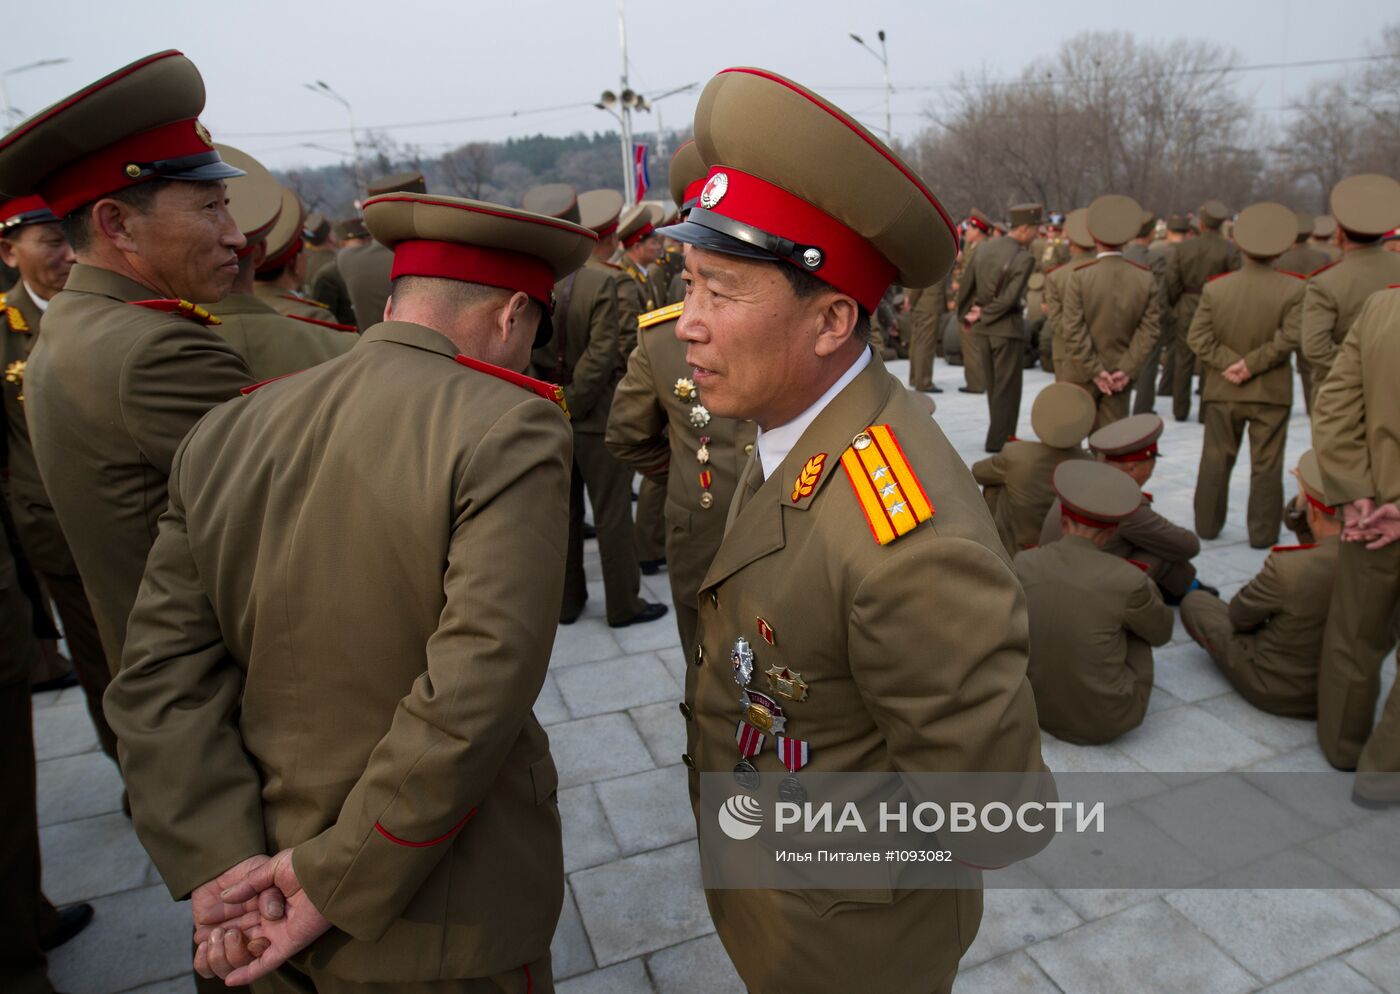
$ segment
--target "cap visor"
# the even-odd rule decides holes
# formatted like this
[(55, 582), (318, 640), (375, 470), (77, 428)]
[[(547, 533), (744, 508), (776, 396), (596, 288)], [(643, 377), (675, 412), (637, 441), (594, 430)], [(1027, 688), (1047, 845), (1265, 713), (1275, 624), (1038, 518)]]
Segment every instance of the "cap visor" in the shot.
[(657, 231), (672, 239), (704, 249), (741, 257), (767, 261), (782, 261), (779, 257), (764, 249), (697, 223), (689, 221), (660, 228)]
[(195, 182), (216, 181), (241, 177), (247, 175), (244, 171), (222, 161), (216, 161), (174, 173), (166, 174), (160, 174), (159, 178), (170, 180)]

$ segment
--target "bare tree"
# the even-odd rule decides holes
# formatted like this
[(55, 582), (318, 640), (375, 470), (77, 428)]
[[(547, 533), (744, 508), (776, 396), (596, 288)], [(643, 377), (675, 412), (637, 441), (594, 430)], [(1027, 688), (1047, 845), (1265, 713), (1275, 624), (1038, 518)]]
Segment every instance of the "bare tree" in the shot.
[(447, 192), (473, 199), (482, 199), (492, 179), (494, 167), (494, 159), (491, 146), (487, 143), (476, 142), (462, 145), (447, 152), (436, 162), (437, 172)]

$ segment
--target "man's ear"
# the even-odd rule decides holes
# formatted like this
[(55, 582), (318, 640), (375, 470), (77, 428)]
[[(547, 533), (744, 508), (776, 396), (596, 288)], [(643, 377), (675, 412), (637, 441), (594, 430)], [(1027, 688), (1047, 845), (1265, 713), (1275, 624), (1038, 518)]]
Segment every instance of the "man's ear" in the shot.
[(265, 240), (260, 240), (253, 248), (250, 254), (253, 268), (255, 271), (265, 261), (267, 254), (267, 244)]
[(838, 353), (850, 340), (859, 321), (859, 309), (854, 299), (843, 294), (830, 294), (820, 303), (817, 310), (818, 332), (814, 346), (815, 354), (820, 357), (825, 357)]
[[(503, 343), (507, 342), (510, 338), (515, 325), (525, 322), (530, 310), (531, 298), (523, 292), (516, 291), (509, 298), (498, 314), (497, 321), (498, 332)], [(531, 332), (532, 337), (534, 332), (532, 327)]]
[(114, 199), (104, 198), (99, 200), (92, 206), (89, 220), (91, 228), (95, 236), (105, 239), (123, 252), (134, 253), (138, 252), (137, 243), (132, 232), (132, 221), (137, 213), (131, 206)]
[(13, 269), (18, 268), (18, 252), (13, 242), (8, 238), (0, 238), (0, 262)]

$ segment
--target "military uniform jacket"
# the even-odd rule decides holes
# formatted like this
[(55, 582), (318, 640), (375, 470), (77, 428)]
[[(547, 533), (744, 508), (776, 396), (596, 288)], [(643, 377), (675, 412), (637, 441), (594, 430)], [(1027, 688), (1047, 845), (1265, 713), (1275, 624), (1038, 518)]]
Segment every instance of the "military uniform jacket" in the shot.
[(308, 278), (308, 295), (314, 300), (322, 303), (332, 312), (334, 321), (341, 324), (352, 325), (362, 329), (379, 320), (378, 316), (362, 325), (357, 319), (343, 275), (339, 269), (338, 256), (329, 263), (321, 267), (315, 276)]
[(1400, 337), (1395, 333), (1400, 324), (1400, 290), (1389, 289), (1373, 295), (1365, 304), (1339, 350), (1331, 375), (1318, 393), (1313, 413), (1313, 440), (1329, 504), (1341, 504), (1368, 497), (1380, 503), (1400, 500), (1400, 448), (1395, 439), (1400, 420)]
[(166, 481), (176, 449), (190, 428), (209, 410), (235, 395), (252, 380), (243, 358), (211, 328), (190, 317), (132, 304), (155, 297), (149, 288), (105, 269), (79, 264), (73, 267), (64, 290), (54, 297), (45, 315), (44, 333), (32, 352), (25, 374), (25, 403), (35, 455), (46, 489), (82, 577), (108, 662), (115, 669), (120, 659), (127, 623), (160, 515), (166, 504)]
[(1296, 245), (1273, 260), (1272, 264), (1273, 268), (1305, 277), (1332, 261), (1332, 257), (1308, 243), (1301, 243)]
[(976, 252), (969, 252), (962, 274), (956, 298), (956, 310), (963, 321), (974, 304), (980, 308), (980, 316), (972, 329), (992, 337), (1023, 339), (1022, 300), (1027, 282), (1035, 264), (1035, 258), (1012, 238), (999, 236), (978, 245)]
[(1314, 383), (1321, 383), (1334, 362), (1342, 342), (1370, 295), (1400, 281), (1400, 256), (1376, 245), (1353, 248), (1335, 262), (1311, 274), (1306, 284), (1302, 304), (1289, 336), (1291, 340), (1300, 344), (1303, 355), (1318, 371), (1314, 376)]
[[(1285, 332), (1285, 324), (1302, 299), (1303, 285), (1299, 277), (1272, 269), (1268, 264), (1246, 258), (1241, 269), (1211, 280), (1205, 288), (1186, 338), (1205, 368), (1203, 399), (1208, 402), (1258, 403), (1287, 406), (1292, 402), (1293, 376), (1288, 361), (1292, 349)], [(1222, 371), (1242, 358), (1253, 376), (1241, 386), (1224, 379)]]
[[(676, 337), (675, 329), (683, 303), (663, 309), (676, 314), (657, 321), (644, 320), (638, 343), (615, 393), (605, 441), (612, 454), (643, 475), (667, 474), (665, 516), (669, 529), (683, 532), (685, 542), (704, 547), (707, 565), (723, 536), (726, 516), (742, 471), (752, 451), (756, 428), (751, 422), (694, 413), (704, 403), (690, 378), (691, 368), (685, 361), (686, 345)], [(705, 438), (706, 462), (697, 460)]]
[[(1064, 264), (1047, 271), (1044, 292), (1044, 304), (1046, 312), (1046, 324), (1052, 336), (1053, 352), (1057, 364), (1064, 354), (1062, 313), (1065, 288), (1068, 280), (1074, 269), (1094, 261), (1092, 257), (1077, 257)], [(1057, 367), (1056, 374), (1058, 380), (1062, 378)]]
[[(940, 428), (876, 357), (818, 414), (776, 472), (760, 482), (757, 451), (745, 471), (724, 540), (700, 590), (700, 637), (686, 674), (687, 762), (695, 772), (731, 772), (737, 761), (736, 726), (741, 714), (730, 652), (739, 636), (754, 648), (753, 689), (772, 693), (764, 674), (774, 667), (796, 670), (809, 687), (805, 701), (778, 698), (787, 715), (786, 734), (810, 745), (810, 771), (1042, 772), (1034, 701), (1026, 678), (1027, 626), (1023, 594), (974, 482)], [(844, 892), (715, 890), (706, 895), (727, 948), (751, 988), (767, 992), (807, 990), (910, 990), (953, 969), (980, 915), (979, 891), (883, 891), (854, 898), (856, 913), (826, 915)], [(873, 535), (890, 526), (884, 517), (867, 517), (842, 460), (858, 433), (886, 424), (934, 514), (884, 546)], [(892, 922), (907, 908), (901, 929), (922, 929), (925, 938), (889, 948), (879, 978), (840, 973), (839, 950), (861, 942), (888, 944), (888, 936), (861, 922)], [(784, 773), (771, 741), (752, 761), (762, 773)], [(729, 931), (736, 922), (753, 922), (763, 934), (742, 936)], [(894, 520), (911, 523), (907, 508), (890, 508)], [(899, 493), (879, 499), (898, 504)]]
[[(1160, 582), (1167, 571), (1174, 565), (1189, 563), (1200, 551), (1200, 539), (1194, 532), (1171, 522), (1153, 509), (1151, 495), (1144, 493), (1142, 505), (1132, 515), (1120, 522), (1102, 550), (1120, 558), (1149, 562), (1151, 578)], [(1061, 502), (1057, 497), (1043, 521), (1039, 545), (1044, 546), (1061, 540)]]
[(393, 252), (376, 240), (364, 244), (347, 247), (337, 254), (337, 266), (347, 288), (358, 326), (363, 329), (382, 321), (386, 303), (391, 292)]
[(1168, 259), (1166, 253), (1152, 251), (1149, 246), (1138, 242), (1133, 242), (1123, 247), (1124, 258), (1149, 270), (1153, 277), (1159, 308), (1159, 327), (1169, 307), (1169, 299), (1167, 289), (1167, 279)]
[(281, 315), (310, 318), (317, 321), (336, 322), (335, 315), (329, 307), (319, 301), (265, 282), (255, 282), (254, 287), (254, 296)]
[(1229, 619), (1237, 633), (1253, 633), (1250, 637), (1233, 639), (1230, 654), (1251, 659), (1263, 689), (1271, 696), (1293, 699), (1305, 698), (1316, 690), (1320, 654), (1330, 606), (1340, 541), (1339, 536), (1329, 536), (1318, 543), (1293, 546), (1275, 546), (1258, 573), (1229, 602)]
[(574, 431), (601, 435), (606, 431), (614, 390), (624, 368), (617, 343), (620, 326), (616, 280), (607, 270), (586, 265), (555, 285), (554, 337), (532, 353), (532, 362), (541, 378), (562, 384)]
[(107, 712), (122, 741), (122, 759), (138, 834), (177, 899), (250, 854), (292, 848), (295, 871), (314, 904), (335, 926), (297, 960), (362, 983), (475, 977), (505, 972), (546, 954), (563, 896), (556, 770), (532, 707), (546, 673), (562, 594), (571, 440), (562, 411), (525, 388), (454, 362), (457, 350), (446, 338), (423, 326), (392, 321), (369, 329), (350, 354), (253, 391), (204, 419), (178, 454), (171, 478), (171, 502), (152, 552), (120, 671), (107, 694)]
[(0, 389), (3, 393), (3, 438), (0, 442), (0, 468), (7, 473), (9, 505), (24, 555), (38, 572), (57, 576), (75, 576), (78, 571), (41, 478), (30, 438), (24, 405), (25, 376), (29, 357), (38, 339), (43, 315), (21, 281), (0, 297), (0, 367), (5, 373)]
[(905, 292), (910, 303), (909, 309), (911, 324), (928, 329), (930, 334), (936, 335), (941, 324), (948, 313), (949, 280), (946, 276), (941, 280), (927, 288), (911, 289)]
[(262, 381), (305, 369), (348, 351), (357, 339), (354, 334), (323, 327), (311, 322), (284, 316), (254, 295), (234, 292), (210, 308), (222, 322), (213, 328), (242, 355), (254, 380)]
[(636, 345), (639, 332), (638, 323), (641, 315), (653, 309), (647, 302), (653, 298), (643, 276), (640, 280), (630, 274), (625, 267), (599, 261), (591, 257), (586, 267), (615, 277), (615, 290), (618, 299), (619, 327), (617, 339), (619, 354), (619, 369), (625, 369), (627, 361)]
[(1028, 676), (1034, 691), (1041, 726), (1062, 739), (1079, 742), (1100, 742), (1122, 733), (1135, 706), (1136, 674), (1127, 666), (1128, 644), (1134, 637), (1156, 647), (1170, 641), (1174, 616), (1146, 572), (1097, 548), (1090, 540), (1069, 534), (1051, 545), (1018, 553), (1014, 566), (1024, 589), (1029, 609), (1031, 646)]
[(981, 486), (998, 491), (992, 516), (1009, 555), (1038, 544), (1046, 513), (1056, 499), (1053, 481), (1054, 468), (1067, 459), (1092, 458), (1083, 447), (1056, 448), (1037, 441), (1011, 441), (998, 453), (975, 463), (972, 468), (973, 477)]
[(1167, 282), (1168, 298), (1175, 310), (1175, 326), (1180, 329), (1189, 328), (1201, 294), (1207, 282), (1212, 277), (1240, 267), (1241, 256), (1236, 246), (1227, 240), (1215, 229), (1206, 229), (1194, 238), (1188, 238), (1174, 245), (1174, 249), (1168, 257)]
[(1120, 370), (1134, 379), (1151, 354), (1160, 332), (1158, 300), (1151, 272), (1117, 254), (1106, 254), (1073, 269), (1066, 281), (1060, 318), (1065, 368), (1061, 372), (1061, 355), (1055, 357), (1057, 379), (1088, 384), (1101, 372)]

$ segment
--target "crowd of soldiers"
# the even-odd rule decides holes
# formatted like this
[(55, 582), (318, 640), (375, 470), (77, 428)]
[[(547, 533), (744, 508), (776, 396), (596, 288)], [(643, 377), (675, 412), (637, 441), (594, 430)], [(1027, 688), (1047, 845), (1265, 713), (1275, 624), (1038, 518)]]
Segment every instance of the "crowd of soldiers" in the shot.
[[(671, 206), (556, 183), (529, 190), (520, 208), (430, 194), (416, 172), (374, 181), (357, 216), (329, 222), (249, 155), (210, 139), (199, 71), (178, 52), (160, 52), (100, 79), (0, 138), (0, 252), (15, 281), (3, 298), (5, 527), (0, 536), (0, 735), (6, 736), (5, 906), (0, 977), (6, 990), (49, 992), (44, 954), (85, 927), (91, 907), (53, 908), (40, 889), (29, 681), (57, 658), (55, 612), (104, 752), (120, 763), (132, 823), (174, 898), (191, 900), (196, 984), (255, 983), (264, 991), (546, 991), (563, 883), (556, 772), (533, 708), (557, 633), (584, 612), (587, 497), (610, 626), (656, 622), (668, 609), (640, 597), (640, 574), (666, 568), (687, 668), (681, 712), (693, 803), (703, 773), (752, 789), (762, 772), (783, 776), (783, 797), (804, 798), (803, 771), (1042, 772), (1040, 728), (1073, 743), (1105, 743), (1141, 723), (1174, 607), (1234, 686), (1257, 708), (1318, 720), (1319, 742), (1335, 767), (1358, 771), (1357, 803), (1396, 804), (1382, 773), (1400, 771), (1400, 698), (1371, 726), (1400, 587), (1400, 402), (1386, 386), (1400, 364), (1400, 261), (1383, 244), (1400, 222), (1400, 183), (1354, 176), (1331, 193), (1332, 222), (1264, 203), (1233, 213), (1215, 200), (1162, 224), (1129, 197), (1109, 193), (1063, 217), (1020, 203), (1002, 225), (975, 209), (958, 225), (898, 155), (817, 94), (762, 69), (725, 70), (710, 82), (670, 171)], [(719, 936), (751, 991), (948, 990), (981, 919), (979, 877), (963, 888), (892, 893), (706, 891)], [(1225, 525), (1228, 481), (1244, 432), (1250, 435), (1249, 542), (1268, 548), (1286, 521), (1304, 544), (1280, 547), (1227, 605), (1190, 561)], [(1198, 376), (1205, 436), (1192, 530), (1166, 520), (1143, 489), (1157, 461), (1159, 391), (1184, 422)], [(961, 356), (968, 392), (988, 395), (987, 457), (968, 470), (931, 416), (934, 355)], [(1315, 434), (1286, 502), (1282, 458), (1297, 354)], [(1024, 368), (1037, 360), (1056, 375), (1031, 406), (1036, 441), (1016, 440)], [(910, 389), (886, 372), (880, 347), (887, 334), (908, 339)]]

